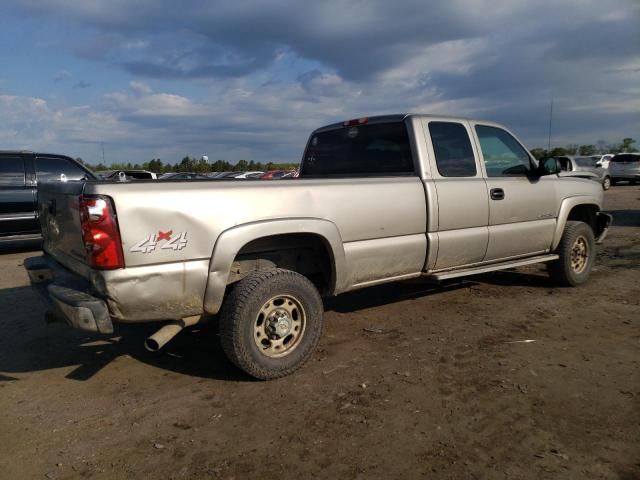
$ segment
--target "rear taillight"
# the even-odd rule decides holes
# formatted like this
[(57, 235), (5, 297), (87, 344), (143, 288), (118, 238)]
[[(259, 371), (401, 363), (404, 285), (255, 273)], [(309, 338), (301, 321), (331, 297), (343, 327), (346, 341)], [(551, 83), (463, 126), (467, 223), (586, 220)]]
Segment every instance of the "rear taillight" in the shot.
[(79, 207), (82, 236), (88, 260), (90, 266), (97, 269), (115, 269), (124, 267), (124, 262), (121, 241), (112, 203), (109, 198), (100, 196), (81, 196), (79, 203)]

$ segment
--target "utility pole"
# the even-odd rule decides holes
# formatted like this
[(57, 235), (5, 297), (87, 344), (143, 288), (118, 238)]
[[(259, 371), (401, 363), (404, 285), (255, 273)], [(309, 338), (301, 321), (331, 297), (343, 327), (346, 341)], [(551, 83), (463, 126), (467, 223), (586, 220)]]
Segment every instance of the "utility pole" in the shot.
[(101, 142), (102, 156), (102, 164), (105, 165), (105, 159), (104, 146), (104, 142)]
[(553, 104), (554, 100), (552, 96), (550, 104), (549, 120), (548, 139), (548, 149), (546, 150), (550, 151), (551, 143), (552, 128), (553, 108)]

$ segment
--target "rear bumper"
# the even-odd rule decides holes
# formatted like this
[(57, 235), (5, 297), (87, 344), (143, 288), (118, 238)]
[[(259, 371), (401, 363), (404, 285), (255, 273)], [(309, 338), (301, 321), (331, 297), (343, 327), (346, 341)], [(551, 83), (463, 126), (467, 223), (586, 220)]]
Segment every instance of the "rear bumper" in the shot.
[(67, 270), (47, 255), (25, 259), (24, 265), (30, 279), (32, 288), (43, 297), (49, 306), (47, 313), (47, 317), (63, 321), (73, 328), (90, 332), (106, 334), (113, 333), (113, 325), (106, 302), (90, 294), (90, 283), (85, 279)]

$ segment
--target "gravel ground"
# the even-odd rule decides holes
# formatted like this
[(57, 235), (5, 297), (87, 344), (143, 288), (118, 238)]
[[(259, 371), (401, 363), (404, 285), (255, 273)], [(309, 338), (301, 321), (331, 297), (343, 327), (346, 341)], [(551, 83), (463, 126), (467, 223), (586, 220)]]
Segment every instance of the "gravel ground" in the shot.
[(640, 188), (621, 184), (606, 193), (606, 209), (614, 212), (616, 225), (599, 251), (596, 266), (589, 284), (575, 289), (554, 288), (540, 265), (486, 275), (435, 287), (420, 280), (372, 288), (326, 301), (327, 327), (318, 352), (300, 372), (272, 383), (252, 381), (226, 362), (213, 332), (192, 330), (177, 336), (161, 353), (146, 353), (142, 343), (154, 326), (131, 327), (108, 337), (94, 337), (43, 322), (43, 306), (30, 289), (22, 264), (35, 245), (5, 245), (0, 258), (0, 479), (125, 478), (280, 478), (460, 478), (505, 479), (577, 478), (640, 479)]

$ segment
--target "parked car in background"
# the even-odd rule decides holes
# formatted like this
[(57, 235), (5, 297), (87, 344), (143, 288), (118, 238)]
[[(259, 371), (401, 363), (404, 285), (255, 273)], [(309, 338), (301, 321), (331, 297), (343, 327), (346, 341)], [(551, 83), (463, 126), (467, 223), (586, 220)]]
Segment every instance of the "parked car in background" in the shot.
[(232, 178), (238, 179), (255, 178), (261, 177), (265, 173), (261, 171), (249, 171), (247, 172), (241, 172), (237, 175)]
[(600, 182), (604, 190), (608, 190), (611, 185), (611, 177), (608, 170), (599, 166), (596, 159), (590, 156), (561, 156), (555, 157), (560, 163), (561, 176), (570, 176), (588, 178)]
[(265, 180), (270, 180), (286, 178), (288, 176), (292, 174), (292, 172), (291, 171), (283, 170), (272, 170), (266, 172), (258, 178)]
[(109, 171), (104, 171), (99, 173), (99, 176), (106, 180), (116, 180), (120, 179), (129, 180), (143, 180), (156, 179), (158, 178), (156, 173), (145, 170), (111, 170)]
[(216, 178), (214, 179), (222, 178), (234, 172), (224, 171), (222, 172), (212, 172), (208, 174), (209, 178)]
[(212, 178), (204, 174), (193, 172), (179, 172), (175, 173), (167, 173), (162, 175), (159, 179), (160, 181), (175, 180), (182, 180), (205, 179), (210, 179)]
[(24, 151), (0, 151), (0, 241), (23, 239), (36, 239), (40, 237), (40, 227), (36, 208), (37, 192), (37, 185), (44, 182), (55, 182), (71, 180), (93, 180), (97, 179), (94, 173), (78, 162), (68, 156)]
[(614, 157), (614, 154), (604, 154), (600, 155), (594, 155), (590, 157), (593, 158), (597, 161), (597, 164), (603, 168), (608, 168), (610, 160)]
[(609, 169), (612, 184), (614, 185), (621, 181), (628, 181), (632, 184), (634, 184), (640, 180), (640, 153), (621, 153), (616, 155), (610, 160)]

